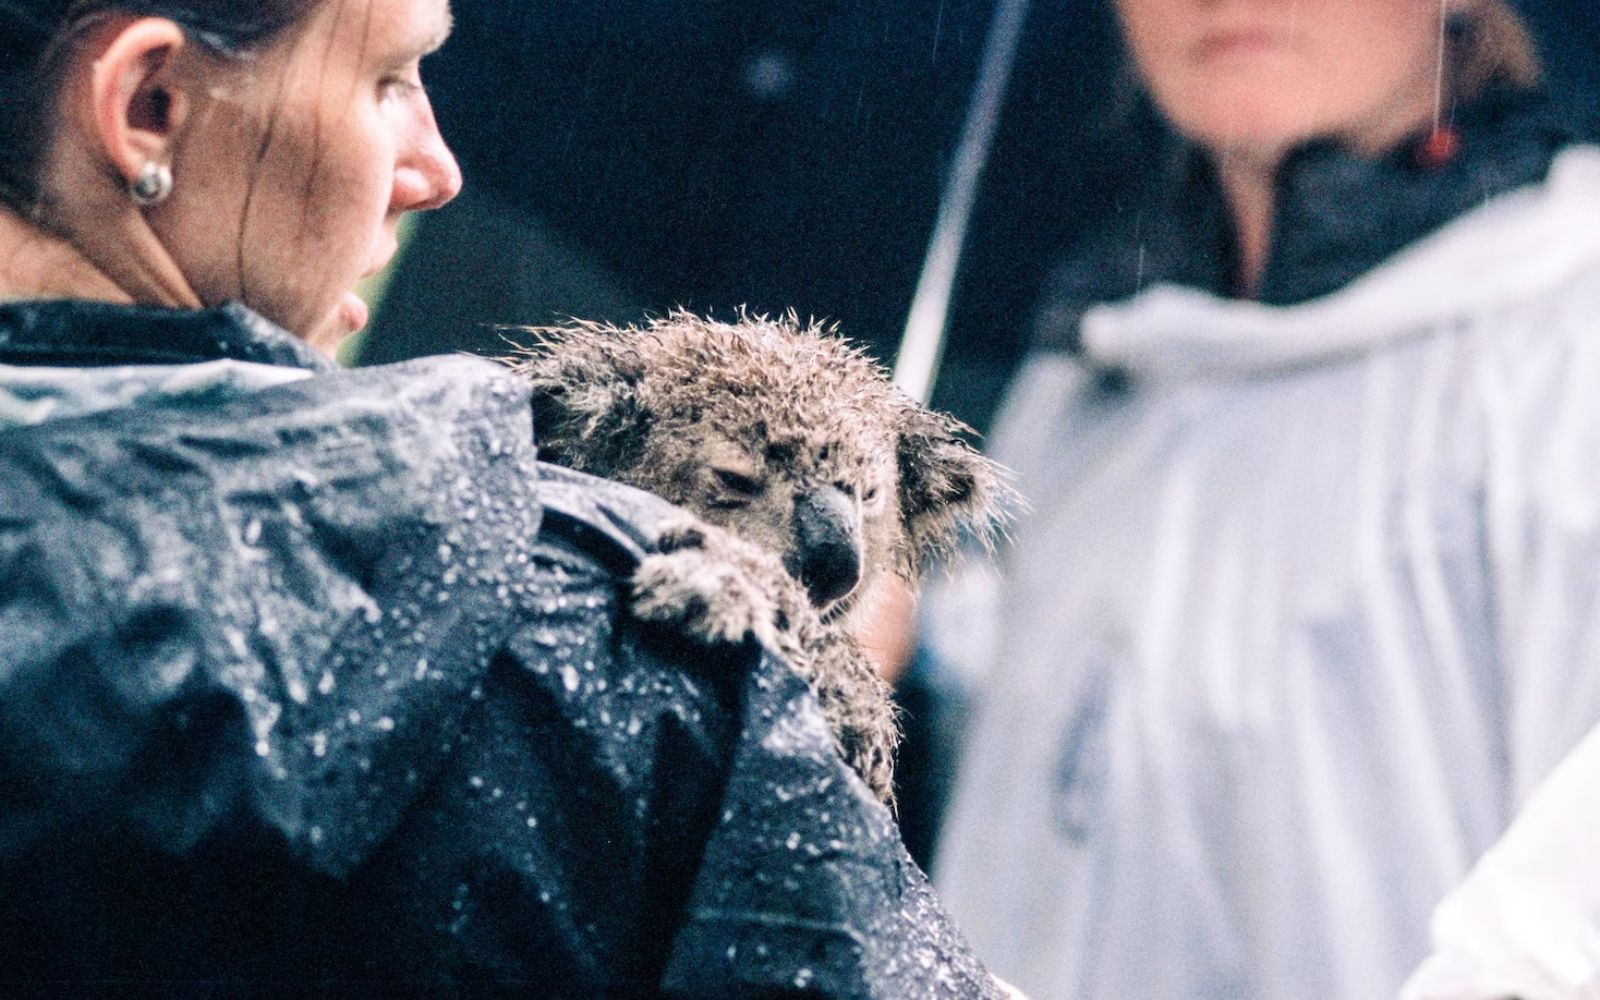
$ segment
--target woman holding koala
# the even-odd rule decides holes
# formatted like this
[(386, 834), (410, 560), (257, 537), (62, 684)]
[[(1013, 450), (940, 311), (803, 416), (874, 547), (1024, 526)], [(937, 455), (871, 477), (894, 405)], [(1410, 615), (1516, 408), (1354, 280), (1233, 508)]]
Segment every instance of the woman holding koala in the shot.
[[(1600, 149), (1584, 144), (1538, 93), (1539, 64), (1518, 17), (1500, 0), (1238, 0), (1116, 0), (1124, 43), (1149, 105), (1165, 120), (1171, 157), (1157, 156), (1140, 206), (1074, 254), (1047, 290), (1032, 352), (1013, 388), (992, 449), (1030, 504), (997, 576), (972, 575), (926, 602), (937, 653), (981, 676), (979, 708), (935, 874), (983, 957), (1036, 996), (1065, 998), (1392, 997), (1429, 951), (1429, 914), (1508, 827), (1537, 784), (1600, 719), (1600, 646), (1593, 641), (1600, 549)], [(1491, 893), (1452, 927), (1474, 931), (1471, 963), (1559, 970), (1569, 987), (1595, 976), (1593, 883), (1584, 904), (1531, 913)], [(1538, 980), (1490, 979), (1438, 965), (1416, 997), (1554, 996)], [(1524, 901), (1573, 886), (1509, 879)]]
[(542, 996), (996, 995), (901, 850), (892, 819), (847, 770), (803, 682), (752, 645), (712, 645), (633, 617), (625, 586), (666, 506), (644, 493), (535, 464), (528, 388), (491, 366), (454, 358), (342, 373), (321, 354), (366, 319), (350, 288), (391, 256), (399, 218), (449, 201), (462, 183), (420, 83), (420, 64), (451, 29), (445, 0), (0, 0), (0, 772), (0, 978), (10, 996), (200, 984), (217, 991), (383, 993), (421, 985), (514, 988)]

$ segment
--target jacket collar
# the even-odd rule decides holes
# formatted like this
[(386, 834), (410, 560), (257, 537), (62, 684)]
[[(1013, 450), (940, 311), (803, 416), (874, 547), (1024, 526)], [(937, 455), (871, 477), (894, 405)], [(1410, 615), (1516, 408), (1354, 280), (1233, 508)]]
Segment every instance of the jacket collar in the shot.
[[(1297, 305), (1330, 295), (1370, 272), (1407, 247), (1497, 195), (1543, 181), (1556, 154), (1581, 134), (1541, 93), (1499, 89), (1458, 110), (1451, 125), (1460, 142), (1457, 152), (1440, 164), (1423, 155), (1424, 134), (1378, 158), (1363, 158), (1330, 141), (1309, 142), (1289, 153), (1280, 169), (1271, 249), (1256, 302), (1276, 306)], [(1236, 298), (1235, 250), (1224, 195), (1210, 162), (1198, 147), (1167, 135), (1168, 152), (1139, 201), (1141, 210), (1112, 218), (1086, 246), (1078, 247), (1047, 284), (1035, 332), (1039, 347), (1077, 350), (1081, 315), (1092, 304), (1125, 300), (1156, 284), (1174, 284), (1222, 298)]]
[(335, 369), (335, 364), (297, 338), (242, 305), (234, 302), (210, 309), (196, 311), (72, 300), (39, 300), (0, 304), (0, 363), (17, 365), (96, 366), (144, 364), (183, 364), (225, 359), (317, 370)]
[(1429, 133), (1421, 133), (1383, 157), (1366, 160), (1329, 141), (1308, 144), (1292, 152), (1280, 175), (1270, 254), (1258, 300), (1266, 305), (1293, 305), (1332, 294), (1392, 258), (1395, 254), (1493, 198), (1512, 190), (1543, 182), (1558, 151), (1578, 137), (1564, 125), (1538, 94), (1495, 90), (1461, 111), (1450, 128), (1460, 146), (1440, 160), (1429, 156)]
[(1574, 145), (1555, 159), (1544, 182), (1509, 192), (1447, 224), (1334, 293), (1291, 307), (1221, 297), (1171, 283), (1154, 287), (1128, 301), (1091, 307), (1080, 320), (1080, 351), (1095, 366), (1145, 378), (1244, 377), (1349, 359), (1436, 334), (1482, 336), (1497, 344), (1523, 336), (1517, 330), (1553, 328), (1587, 319), (1587, 313), (1571, 304), (1586, 300), (1600, 267), (1600, 226), (1594, 225), (1600, 203), (1600, 146)]

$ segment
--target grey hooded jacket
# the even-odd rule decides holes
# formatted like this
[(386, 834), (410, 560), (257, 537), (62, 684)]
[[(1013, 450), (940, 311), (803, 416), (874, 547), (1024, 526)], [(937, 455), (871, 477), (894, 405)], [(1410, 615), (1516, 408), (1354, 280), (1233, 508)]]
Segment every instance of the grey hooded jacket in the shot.
[(1076, 350), (1035, 353), (1012, 391), (993, 454), (1014, 468), (1032, 511), (1018, 525), (999, 577), (977, 568), (926, 604), (940, 654), (968, 667), (982, 700), (937, 868), (941, 891), (987, 961), (1036, 998), (1184, 1000), (1225, 997), (1346, 1000), (1392, 997), (1428, 951), (1429, 913), (1505, 829), (1536, 785), (1600, 718), (1600, 148), (1575, 145), (1556, 158), (1547, 175), (1476, 206), (1330, 293), (1288, 306), (1244, 302), (1169, 283), (1083, 314)]

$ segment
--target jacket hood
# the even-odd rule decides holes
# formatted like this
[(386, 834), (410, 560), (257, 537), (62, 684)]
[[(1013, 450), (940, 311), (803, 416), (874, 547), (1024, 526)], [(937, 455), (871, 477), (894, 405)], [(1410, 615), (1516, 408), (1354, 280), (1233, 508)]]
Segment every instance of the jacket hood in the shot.
[(1400, 252), (1383, 265), (1332, 294), (1297, 305), (1279, 306), (1223, 297), (1177, 284), (1159, 284), (1125, 302), (1090, 308), (1082, 318), (1079, 343), (1086, 359), (1105, 367), (1145, 376), (1198, 374), (1243, 375), (1310, 365), (1347, 357), (1431, 331), (1457, 318), (1485, 313), (1558, 287), (1587, 270), (1600, 267), (1600, 146), (1576, 146), (1556, 157), (1545, 183), (1521, 188), (1485, 203)]

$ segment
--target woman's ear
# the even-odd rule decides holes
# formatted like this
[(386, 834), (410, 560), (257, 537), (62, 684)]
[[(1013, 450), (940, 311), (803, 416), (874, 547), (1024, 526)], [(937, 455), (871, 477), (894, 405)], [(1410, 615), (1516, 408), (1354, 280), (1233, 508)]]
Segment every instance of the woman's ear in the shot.
[(132, 182), (148, 162), (169, 163), (172, 143), (187, 117), (191, 103), (173, 69), (174, 60), (187, 44), (183, 31), (173, 22), (163, 18), (150, 17), (134, 19), (116, 18), (94, 34), (90, 52), (97, 51), (88, 82), (93, 131), (99, 149), (125, 181)]

